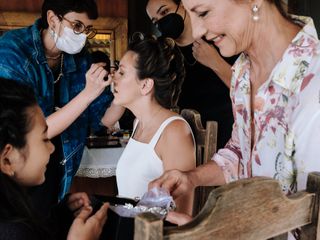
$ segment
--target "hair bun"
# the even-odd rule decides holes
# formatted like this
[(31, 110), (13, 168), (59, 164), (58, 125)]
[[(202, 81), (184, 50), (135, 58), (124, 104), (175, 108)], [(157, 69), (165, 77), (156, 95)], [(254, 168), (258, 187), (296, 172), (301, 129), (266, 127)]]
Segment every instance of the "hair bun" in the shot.
[(153, 35), (147, 35), (137, 32), (132, 35), (129, 43), (128, 50), (137, 54), (137, 58), (135, 66), (139, 80), (150, 78), (154, 80), (154, 94), (155, 98), (159, 104), (166, 108), (176, 107), (177, 101), (181, 90), (181, 86), (184, 79), (185, 72), (184, 71), (184, 64), (183, 57), (178, 47), (172, 38), (162, 37), (157, 38)]

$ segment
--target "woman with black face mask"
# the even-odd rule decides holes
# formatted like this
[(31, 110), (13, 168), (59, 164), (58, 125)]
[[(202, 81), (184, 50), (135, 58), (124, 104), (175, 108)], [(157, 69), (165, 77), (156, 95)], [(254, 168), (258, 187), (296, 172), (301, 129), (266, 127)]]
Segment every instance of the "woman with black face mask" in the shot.
[(183, 85), (178, 105), (180, 109), (189, 108), (194, 109), (201, 113), (202, 122), (205, 126), (206, 121), (213, 120), (218, 121), (218, 148), (224, 147), (231, 135), (231, 131), (233, 122), (233, 118), (229, 93), (229, 89), (231, 78), (231, 67), (229, 63), (233, 64), (236, 58), (224, 59), (218, 52), (216, 48), (202, 39), (193, 39), (190, 18), (183, 5), (180, 0), (148, 0), (146, 7), (146, 12), (153, 23), (162, 36), (173, 38), (176, 42), (184, 56), (185, 60), (186, 76)]
[(178, 39), (180, 37), (184, 30), (184, 23), (186, 16), (186, 10), (183, 17), (179, 14), (176, 12), (178, 11), (180, 6), (180, 2), (179, 2), (175, 12), (174, 13), (170, 13), (162, 18), (155, 22), (156, 28), (160, 31), (161, 35), (165, 37), (169, 37), (174, 39)]

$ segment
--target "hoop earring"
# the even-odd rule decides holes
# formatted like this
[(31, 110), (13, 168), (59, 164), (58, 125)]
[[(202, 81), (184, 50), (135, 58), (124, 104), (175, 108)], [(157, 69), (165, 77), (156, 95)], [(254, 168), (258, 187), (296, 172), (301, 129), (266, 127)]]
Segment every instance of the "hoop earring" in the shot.
[(257, 22), (259, 19), (259, 14), (258, 13), (259, 9), (257, 5), (254, 5), (252, 9), (252, 17), (253, 21)]

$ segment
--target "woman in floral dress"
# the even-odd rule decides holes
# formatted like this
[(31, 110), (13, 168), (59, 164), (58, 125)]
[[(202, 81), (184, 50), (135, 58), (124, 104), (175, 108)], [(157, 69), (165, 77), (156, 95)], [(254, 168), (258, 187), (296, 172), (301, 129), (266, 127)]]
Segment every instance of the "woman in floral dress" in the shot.
[(255, 0), (251, 1), (229, 0), (181, 0), (191, 17), (194, 38), (204, 37), (218, 47), (222, 55), (226, 57), (241, 53), (238, 59), (232, 67), (231, 96), (235, 122), (231, 139), (224, 148), (219, 150), (213, 157), (211, 162), (189, 172), (169, 171), (165, 173), (158, 179), (152, 182), (149, 186), (162, 186), (169, 189), (174, 197), (182, 195), (198, 186), (209, 185), (220, 185), (244, 178), (249, 178), (255, 176), (263, 176), (272, 177), (278, 180), (284, 192), (289, 194), (305, 187), (308, 173), (312, 171), (320, 171), (320, 136), (320, 46), (316, 31), (311, 18), (288, 15), (285, 10), (284, 6), (280, 0)]

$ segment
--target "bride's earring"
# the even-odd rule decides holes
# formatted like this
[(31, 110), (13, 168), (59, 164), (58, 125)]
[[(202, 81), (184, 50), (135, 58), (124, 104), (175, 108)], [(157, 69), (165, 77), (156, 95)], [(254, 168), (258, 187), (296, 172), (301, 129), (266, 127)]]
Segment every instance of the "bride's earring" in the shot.
[(259, 9), (257, 5), (254, 5), (252, 9), (252, 17), (253, 21), (257, 22), (259, 19), (259, 14), (258, 13)]

